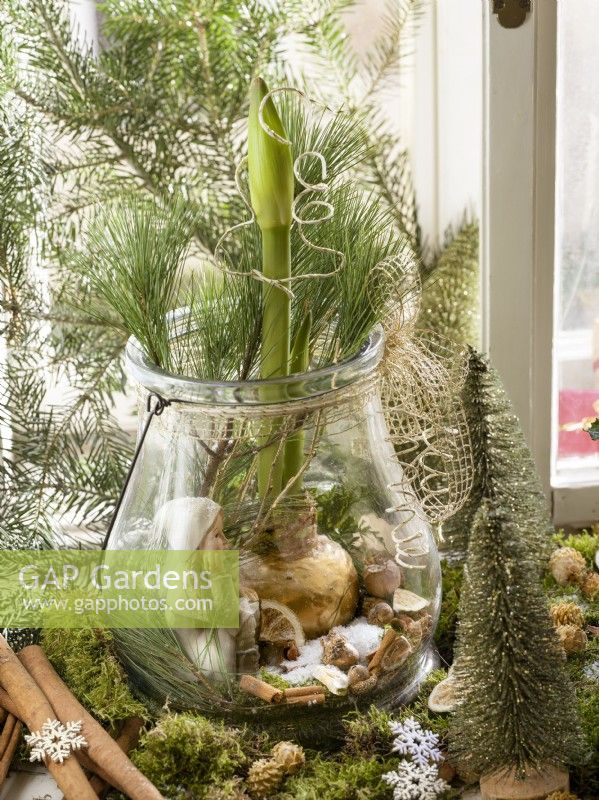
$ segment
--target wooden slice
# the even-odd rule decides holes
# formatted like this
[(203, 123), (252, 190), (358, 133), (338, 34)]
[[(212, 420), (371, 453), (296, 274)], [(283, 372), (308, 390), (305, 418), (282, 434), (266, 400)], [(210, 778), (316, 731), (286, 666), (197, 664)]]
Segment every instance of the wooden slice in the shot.
[(568, 772), (548, 764), (540, 773), (532, 772), (523, 780), (517, 780), (514, 770), (504, 773), (483, 777), (480, 781), (481, 796), (482, 800), (544, 800), (551, 793), (557, 791), (569, 791), (569, 776)]

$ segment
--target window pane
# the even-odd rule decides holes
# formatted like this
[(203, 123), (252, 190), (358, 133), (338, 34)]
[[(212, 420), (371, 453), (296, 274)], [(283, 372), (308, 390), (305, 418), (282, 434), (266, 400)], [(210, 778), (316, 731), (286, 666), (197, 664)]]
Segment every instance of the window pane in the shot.
[(583, 429), (585, 418), (599, 416), (599, 48), (599, 3), (595, 0), (564, 0), (559, 3), (558, 56), (558, 123), (557, 168), (558, 182), (556, 227), (557, 287), (555, 348), (557, 396), (554, 450), (554, 483), (558, 485), (599, 481), (599, 449)]

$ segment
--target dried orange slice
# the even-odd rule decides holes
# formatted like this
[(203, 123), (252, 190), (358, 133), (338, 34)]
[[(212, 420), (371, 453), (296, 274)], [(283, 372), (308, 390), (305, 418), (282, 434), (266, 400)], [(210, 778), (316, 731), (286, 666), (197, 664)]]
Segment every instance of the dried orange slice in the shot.
[(283, 643), (294, 641), (299, 646), (305, 645), (305, 636), (300, 622), (296, 614), (287, 606), (274, 600), (264, 599), (261, 602), (261, 613), (260, 640), (275, 643)]

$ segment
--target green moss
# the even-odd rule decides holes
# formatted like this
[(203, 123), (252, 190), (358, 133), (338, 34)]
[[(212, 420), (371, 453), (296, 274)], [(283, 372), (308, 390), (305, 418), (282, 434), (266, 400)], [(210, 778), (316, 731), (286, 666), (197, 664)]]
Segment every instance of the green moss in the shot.
[(555, 542), (558, 546), (571, 547), (575, 549), (583, 555), (589, 566), (592, 566), (594, 560), (595, 554), (599, 549), (599, 532), (584, 530), (574, 533), (566, 534), (562, 529), (556, 533), (554, 538)]
[[(207, 786), (204, 796), (204, 800), (250, 800), (250, 796), (246, 793), (244, 783), (241, 778), (234, 778), (223, 781), (217, 785)], [(186, 799), (192, 795), (186, 795)]]
[(582, 606), (583, 605), (580, 601), (582, 596), (579, 589), (576, 585), (567, 585), (563, 586), (557, 583), (551, 574), (547, 572), (543, 579), (543, 589), (551, 604), (562, 601), (575, 602)]
[(260, 679), (278, 689), (284, 690), (292, 685), (278, 674), (274, 674), (270, 672), (265, 668), (261, 668), (258, 675)]
[(215, 791), (227, 785), (238, 787), (238, 778), (243, 774), (255, 754), (251, 751), (253, 741), (246, 731), (226, 727), (223, 723), (215, 722), (191, 713), (165, 715), (155, 728), (143, 736), (138, 749), (133, 755), (134, 764), (171, 800), (206, 800), (218, 797)]
[(450, 664), (453, 660), (453, 652), (457, 622), (460, 596), (463, 579), (463, 565), (453, 566), (444, 562), (442, 569), (442, 601), (440, 615), (435, 635), (435, 639), (440, 655), (444, 662)]
[(112, 637), (109, 631), (48, 629), (43, 632), (42, 645), (50, 661), (77, 698), (97, 719), (112, 724), (133, 716), (139, 716), (145, 719), (150, 718), (147, 709), (132, 694), (123, 669), (113, 653), (111, 647)]
[(361, 574), (363, 567), (360, 550), (361, 532), (360, 526), (354, 514), (354, 507), (360, 496), (358, 490), (345, 486), (333, 486), (330, 490), (313, 493), (317, 508), (317, 520), (319, 532), (325, 533), (332, 539), (343, 547), (350, 555), (359, 574)]
[(390, 714), (372, 705), (366, 713), (360, 712), (353, 712), (344, 719), (345, 739), (344, 748), (348, 754), (359, 756), (371, 756), (379, 754), (389, 754), (393, 737), (390, 730), (389, 725), (392, 718)]
[(423, 683), (417, 696), (411, 704), (391, 713), (380, 709), (373, 705), (366, 713), (353, 712), (344, 719), (345, 735), (344, 750), (350, 755), (355, 756), (370, 757), (374, 755), (387, 755), (390, 751), (393, 737), (388, 724), (392, 719), (401, 721), (412, 716), (426, 729), (431, 730), (443, 739), (447, 733), (448, 715), (432, 713), (428, 708), (427, 699), (435, 685), (448, 676), (443, 669), (433, 670)]
[(572, 789), (584, 800), (589, 800), (599, 797), (599, 686), (595, 681), (587, 680), (577, 686), (578, 710), (580, 720), (589, 750), (589, 760), (584, 764), (571, 769)]
[(397, 757), (390, 757), (386, 759), (357, 757), (344, 755), (329, 760), (313, 753), (309, 758), (305, 768), (301, 772), (287, 780), (282, 791), (276, 796), (278, 800), (388, 800), (390, 793), (390, 786), (382, 781), (382, 775), (397, 767)]
[(433, 688), (441, 681), (447, 677), (447, 672), (442, 669), (438, 669), (432, 671), (427, 678), (422, 684), (419, 692), (413, 703), (399, 710), (394, 714), (394, 718), (401, 721), (409, 717), (413, 717), (420, 723), (423, 728), (428, 729), (439, 736), (442, 741), (446, 738), (450, 718), (450, 714), (442, 714), (431, 712), (428, 707), (428, 698)]
[(582, 603), (585, 617), (585, 624), (595, 626), (599, 626), (599, 600), (595, 600), (593, 601), (587, 601), (587, 604)]

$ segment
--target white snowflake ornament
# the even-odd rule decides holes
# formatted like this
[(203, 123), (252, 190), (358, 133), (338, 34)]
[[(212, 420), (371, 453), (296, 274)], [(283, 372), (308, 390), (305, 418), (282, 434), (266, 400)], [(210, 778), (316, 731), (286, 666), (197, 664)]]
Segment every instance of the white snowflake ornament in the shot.
[(396, 770), (385, 774), (381, 778), (393, 788), (393, 800), (435, 800), (442, 793), (450, 788), (449, 784), (443, 779), (438, 777), (438, 767), (432, 763), (422, 767), (411, 761), (404, 760), (400, 762)]
[(439, 737), (429, 730), (424, 730), (414, 718), (410, 717), (402, 722), (389, 722), (390, 728), (395, 737), (392, 750), (404, 756), (410, 756), (417, 765), (424, 767), (428, 766), (432, 762), (438, 762), (443, 758), (439, 746)]
[(62, 763), (75, 751), (88, 746), (86, 739), (81, 733), (82, 725), (81, 721), (68, 722), (65, 726), (58, 720), (47, 719), (40, 731), (30, 733), (24, 737), (31, 751), (30, 761), (43, 761), (47, 757), (57, 763)]

